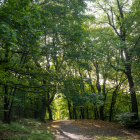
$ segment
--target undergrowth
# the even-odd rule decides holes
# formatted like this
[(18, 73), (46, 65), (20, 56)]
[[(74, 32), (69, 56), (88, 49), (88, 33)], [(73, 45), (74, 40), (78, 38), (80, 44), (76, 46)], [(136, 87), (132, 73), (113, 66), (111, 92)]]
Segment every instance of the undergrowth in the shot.
[(46, 124), (32, 119), (23, 119), (17, 122), (13, 122), (10, 124), (5, 124), (1, 122), (0, 123), (0, 140), (53, 140), (54, 138), (54, 137), (50, 131), (46, 128)]

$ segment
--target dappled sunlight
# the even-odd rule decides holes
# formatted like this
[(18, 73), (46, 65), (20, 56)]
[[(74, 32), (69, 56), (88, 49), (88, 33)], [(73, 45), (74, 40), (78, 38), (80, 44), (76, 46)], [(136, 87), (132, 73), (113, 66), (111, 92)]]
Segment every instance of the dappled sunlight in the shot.
[(57, 128), (61, 128), (57, 125), (53, 125), (50, 127)]
[(55, 134), (58, 139), (59, 140), (72, 140), (70, 139), (77, 140), (115, 140), (123, 140), (132, 139), (139, 140), (140, 138), (140, 131), (138, 130), (131, 130), (127, 129), (121, 125), (117, 123), (114, 123), (97, 120), (61, 120), (57, 121), (53, 121), (51, 125), (52, 127), (53, 125), (53, 129), (55, 132)]
[(127, 131), (128, 130), (122, 130), (122, 132), (128, 135), (132, 135), (132, 133)]
[(72, 139), (78, 140), (77, 139), (77, 138), (81, 138), (82, 136), (83, 140), (85, 137), (85, 139), (87, 138), (83, 135), (85, 134), (80, 133), (82, 134), (71, 133), (63, 131), (64, 134)]
[(94, 140), (128, 140), (128, 138), (117, 137), (116, 135), (116, 137), (108, 136), (102, 136), (98, 135), (100, 136), (96, 136), (95, 135)]
[(54, 135), (59, 140), (123, 140), (128, 139), (133, 140), (140, 140), (140, 62), (140, 34), (139, 30), (140, 24), (140, 0), (0, 0), (0, 93), (0, 139), (13, 140), (52, 140)]
[[(30, 119), (23, 119), (16, 122), (9, 124), (11, 125), (5, 124), (1, 124), (0, 129), (0, 140), (23, 140), (21, 139), (30, 140), (53, 140), (54, 138), (50, 130), (47, 129), (45, 123), (40, 122), (36, 120)], [(37, 125), (40, 124), (39, 126)], [(2, 132), (4, 133), (1, 133)]]
[(102, 127), (99, 125), (97, 125), (95, 124), (94, 126), (98, 128)]

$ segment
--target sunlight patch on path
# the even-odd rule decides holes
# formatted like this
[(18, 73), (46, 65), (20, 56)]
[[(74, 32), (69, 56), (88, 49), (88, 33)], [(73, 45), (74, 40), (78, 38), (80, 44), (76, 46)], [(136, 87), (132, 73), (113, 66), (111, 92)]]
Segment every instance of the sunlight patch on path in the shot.
[(123, 126), (117, 123), (114, 123), (97, 120), (61, 120), (57, 121), (53, 121), (50, 123), (50, 127), (53, 131), (55, 136), (56, 136), (56, 140), (140, 140), (140, 132), (139, 130), (127, 129)]
[[(60, 133), (58, 129), (57, 131), (56, 140), (93, 140), (93, 138), (88, 138), (84, 136), (81, 134), (82, 135), (79, 134), (71, 133), (60, 130), (62, 131)], [(81, 131), (81, 133), (82, 133), (82, 132)]]
[(82, 130), (78, 127), (71, 122), (73, 121), (58, 121), (58, 122), (60, 126), (60, 128), (56, 127), (59, 129), (56, 129), (56, 140), (93, 140), (93, 138), (91, 138), (85, 135), (84, 134), (83, 130)]

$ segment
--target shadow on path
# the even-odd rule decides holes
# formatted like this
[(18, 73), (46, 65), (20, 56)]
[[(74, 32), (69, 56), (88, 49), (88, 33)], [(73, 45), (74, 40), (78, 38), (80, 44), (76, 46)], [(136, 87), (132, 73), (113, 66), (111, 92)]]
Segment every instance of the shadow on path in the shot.
[(56, 140), (97, 140), (108, 139), (110, 140), (115, 138), (117, 140), (123, 139), (124, 140), (128, 140), (133, 139), (138, 140), (140, 139), (140, 135), (136, 133), (139, 133), (139, 131), (134, 132), (136, 131), (126, 129), (122, 126), (120, 124), (107, 122), (102, 121), (86, 120), (60, 120), (58, 121), (53, 121), (49, 123), (49, 122), (47, 123), (54, 132), (56, 137)]
[(93, 140), (93, 137), (90, 136), (85, 134), (84, 130), (77, 126), (74, 122), (74, 119), (73, 121), (71, 120), (61, 120), (59, 121), (53, 121), (51, 125), (51, 129), (52, 127), (54, 131), (55, 129), (55, 132), (56, 140)]

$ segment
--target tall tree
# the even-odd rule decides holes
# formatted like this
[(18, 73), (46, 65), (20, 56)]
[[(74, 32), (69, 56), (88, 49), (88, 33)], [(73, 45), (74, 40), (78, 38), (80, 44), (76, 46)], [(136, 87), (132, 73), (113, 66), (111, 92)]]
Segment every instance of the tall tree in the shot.
[[(131, 43), (130, 34), (133, 32), (130, 32), (134, 22), (135, 22), (135, 18), (130, 19), (131, 17), (131, 15), (134, 11), (130, 8), (132, 8), (132, 4), (133, 3), (129, 4), (129, 1), (113, 0), (115, 1), (97, 1), (97, 4), (100, 9), (103, 10), (103, 11), (106, 16), (106, 22), (102, 21), (101, 22), (105, 24), (108, 24), (114, 31), (118, 39), (118, 49), (123, 68), (122, 69), (119, 65), (116, 67), (112, 65), (116, 70), (120, 70), (124, 72), (126, 74), (129, 86), (130, 92), (131, 97), (132, 111), (135, 115), (134, 119), (138, 119), (138, 106), (136, 97), (136, 93), (135, 89), (133, 76), (132, 72), (132, 67), (134, 55), (133, 56), (132, 50), (134, 50), (137, 46), (140, 39), (139, 36), (135, 36), (131, 35), (135, 38), (135, 42)], [(131, 24), (130, 26), (130, 22), (128, 22), (128, 19), (131, 20)], [(110, 64), (111, 62), (113, 60), (110, 60)], [(139, 3), (140, 2), (136, 3), (139, 4)], [(111, 45), (110, 47), (112, 47)], [(127, 10), (128, 9), (130, 10)]]

